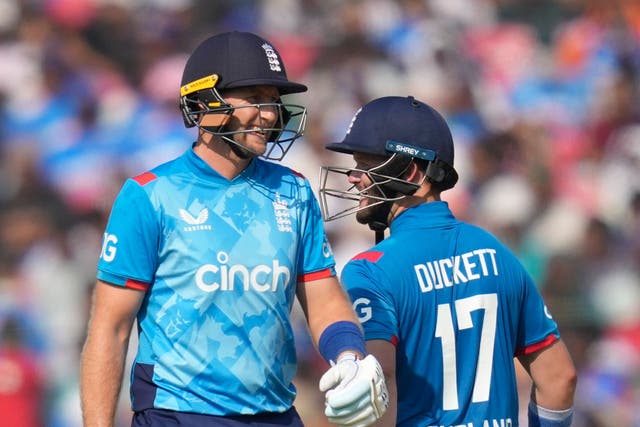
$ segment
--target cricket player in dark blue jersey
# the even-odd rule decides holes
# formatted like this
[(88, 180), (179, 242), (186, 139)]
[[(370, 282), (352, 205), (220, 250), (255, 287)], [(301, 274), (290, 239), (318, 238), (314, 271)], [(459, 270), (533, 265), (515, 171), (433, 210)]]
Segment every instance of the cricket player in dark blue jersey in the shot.
[[(324, 219), (330, 220), (354, 213), (358, 222), (369, 225), (378, 235), (377, 244), (369, 250), (354, 257), (344, 268), (342, 278), (365, 332), (367, 348), (382, 364), (390, 394), (390, 406), (380, 425), (414, 427), (437, 426), (494, 427), (517, 426), (519, 413), (514, 356), (531, 376), (533, 384), (528, 412), (530, 426), (565, 427), (571, 424), (576, 375), (574, 366), (554, 321), (531, 278), (513, 254), (489, 232), (456, 219), (440, 195), (456, 184), (458, 176), (454, 166), (454, 146), (449, 128), (442, 116), (431, 107), (411, 97), (390, 96), (371, 101), (357, 112), (342, 142), (329, 144), (327, 149), (353, 155), (355, 167), (322, 167), (320, 197)], [(332, 180), (335, 173), (343, 174), (344, 189), (337, 189)], [(388, 227), (390, 236), (384, 240), (384, 232)]]
[(194, 51), (186, 63), (179, 100), (186, 126), (198, 128), (198, 139), (183, 155), (126, 181), (117, 197), (105, 231), (87, 338), (82, 355), (81, 392), (84, 427), (112, 427), (131, 329), (136, 320), (139, 343), (131, 374), (131, 399), (134, 427), (198, 426), (302, 426), (301, 419), (293, 406), (296, 390), (292, 382), (296, 372), (296, 358), (290, 313), (296, 297), (306, 316), (310, 332), (321, 354), (332, 364), (319, 385), (326, 394), (325, 412), (331, 421), (342, 426), (365, 427), (382, 416), (388, 404), (382, 368), (371, 354), (367, 356), (362, 331), (351, 305), (335, 274), (334, 259), (324, 232), (320, 209), (306, 178), (286, 167), (268, 160), (280, 160), (304, 129), (306, 108), (281, 101), (281, 96), (306, 91), (306, 86), (288, 80), (278, 51), (267, 41), (252, 33), (230, 32), (207, 38)]

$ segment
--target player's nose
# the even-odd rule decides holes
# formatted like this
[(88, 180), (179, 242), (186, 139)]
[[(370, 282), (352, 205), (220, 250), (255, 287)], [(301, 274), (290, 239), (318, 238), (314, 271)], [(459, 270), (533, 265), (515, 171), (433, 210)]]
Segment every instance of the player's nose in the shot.
[(356, 184), (360, 182), (362, 179), (362, 172), (353, 170), (348, 173), (347, 178), (348, 176), (348, 182), (352, 184)]
[(270, 104), (272, 105), (260, 105), (259, 110), (260, 120), (264, 123), (271, 125), (275, 124), (277, 120), (279, 112), (276, 105)]

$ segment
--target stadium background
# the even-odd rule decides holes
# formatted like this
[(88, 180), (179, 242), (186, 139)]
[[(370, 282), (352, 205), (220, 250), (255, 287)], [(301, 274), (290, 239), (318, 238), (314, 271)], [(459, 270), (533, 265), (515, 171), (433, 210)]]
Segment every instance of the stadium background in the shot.
[[(322, 144), (341, 139), (356, 108), (377, 96), (410, 94), (435, 106), (447, 117), (457, 143), (456, 164), (462, 179), (445, 197), (460, 218), (489, 228), (513, 249), (539, 284), (579, 368), (575, 426), (640, 426), (640, 243), (640, 2), (631, 0), (307, 0), (217, 1), (189, 0), (0, 0), (0, 415), (0, 427), (80, 427), (78, 397), (78, 357), (87, 318), (88, 299), (109, 207), (123, 180), (184, 151), (195, 136), (184, 128), (176, 106), (181, 70), (191, 47), (207, 34), (232, 29), (255, 31), (272, 41), (284, 57), (290, 78), (309, 84), (310, 91), (294, 99), (308, 106), (310, 119), (305, 136), (288, 155), (285, 162), (306, 175), (317, 189), (318, 165), (335, 162)], [(310, 346), (300, 314), (295, 312), (300, 358), (298, 407), (309, 427), (323, 427), (317, 381), (325, 366)], [(339, 268), (350, 256), (373, 242), (372, 233), (347, 218), (327, 225)], [(129, 417), (126, 391), (118, 415), (118, 426), (127, 426)], [(522, 402), (528, 401), (528, 384), (524, 376), (520, 381)], [(28, 414), (42, 413), (43, 424), (29, 421)]]

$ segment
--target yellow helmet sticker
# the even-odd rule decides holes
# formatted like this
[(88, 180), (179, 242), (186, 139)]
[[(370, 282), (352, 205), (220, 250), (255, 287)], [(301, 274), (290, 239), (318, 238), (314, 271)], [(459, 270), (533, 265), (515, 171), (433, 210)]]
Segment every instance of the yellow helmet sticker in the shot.
[(214, 88), (219, 78), (217, 74), (212, 74), (214, 75), (207, 76), (192, 82), (186, 84), (182, 86), (180, 90), (181, 96), (185, 96), (198, 91), (205, 89), (209, 89)]

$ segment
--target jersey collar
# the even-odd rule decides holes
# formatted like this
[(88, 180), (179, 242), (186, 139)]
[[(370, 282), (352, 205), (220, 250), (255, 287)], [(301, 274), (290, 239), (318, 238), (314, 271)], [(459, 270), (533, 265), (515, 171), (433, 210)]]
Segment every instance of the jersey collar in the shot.
[(256, 159), (253, 159), (245, 169), (237, 176), (231, 180), (228, 179), (220, 174), (195, 153), (193, 146), (187, 150), (183, 156), (188, 167), (191, 170), (197, 175), (206, 179), (213, 180), (222, 180), (232, 182), (245, 179), (253, 175), (256, 167)]
[(447, 202), (441, 201), (424, 203), (412, 207), (403, 212), (392, 221), (389, 232), (393, 233), (401, 230), (407, 228), (413, 229), (418, 228), (436, 228), (453, 223), (456, 219), (450, 209)]

